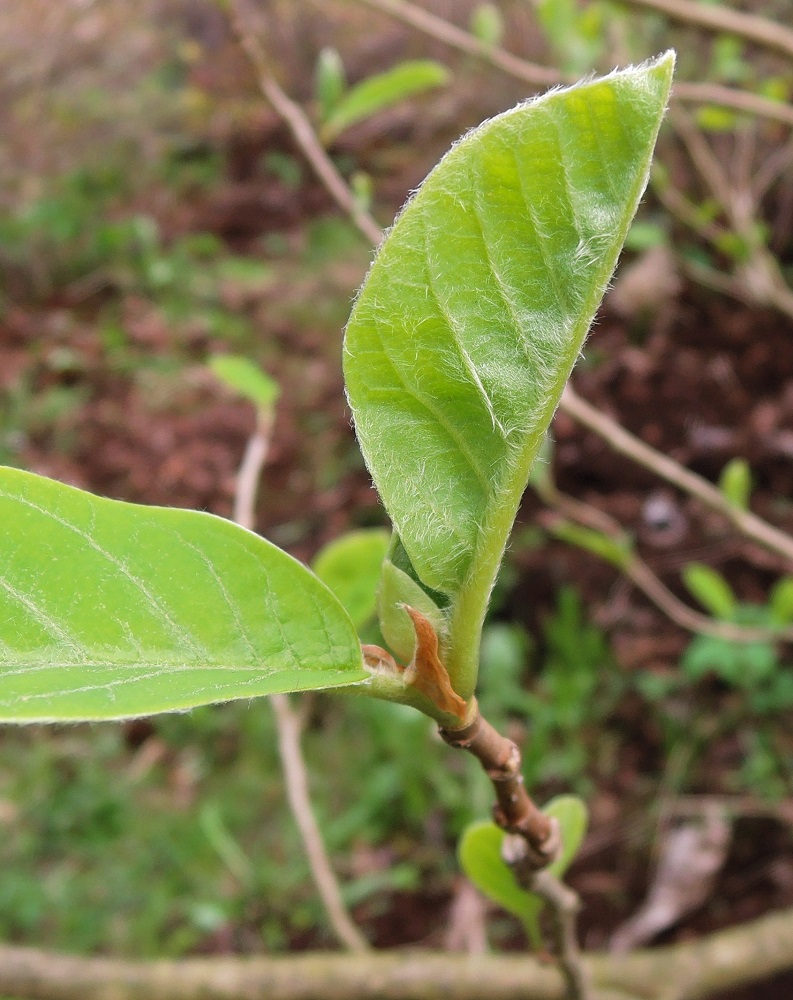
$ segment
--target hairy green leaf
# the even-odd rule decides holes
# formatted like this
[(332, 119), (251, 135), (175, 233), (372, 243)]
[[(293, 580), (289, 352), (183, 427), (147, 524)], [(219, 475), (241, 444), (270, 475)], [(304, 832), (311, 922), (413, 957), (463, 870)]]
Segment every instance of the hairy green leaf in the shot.
[(404, 100), (445, 84), (449, 78), (449, 71), (439, 63), (431, 60), (404, 61), (391, 69), (366, 79), (351, 88), (339, 98), (332, 112), (321, 128), (321, 137), (326, 144), (331, 142), (346, 129), (359, 122)]
[[(469, 879), (485, 894), (521, 920), (533, 944), (539, 947), (540, 941), (538, 918), (544, 903), (539, 896), (520, 887), (508, 865), (501, 859), (501, 846), (505, 835), (503, 830), (490, 821), (472, 824), (464, 831), (458, 847), (458, 853), (461, 865)], [(560, 824), (563, 847), (561, 856), (547, 869), (559, 879), (569, 867), (578, 851), (587, 828), (588, 812), (585, 803), (576, 796), (564, 795), (551, 800), (543, 810), (547, 815), (555, 817)]]
[(451, 626), (444, 658), (457, 692), (469, 698), (475, 684), (479, 635), (489, 595), (534, 458), (613, 269), (646, 181), (652, 152), (671, 83), (674, 58), (670, 52), (654, 62), (549, 94), (502, 114), (474, 130), (447, 154), (407, 205), (380, 250), (355, 305), (346, 333), (345, 375), (361, 447), (385, 505), (422, 584), (451, 596)]
[(262, 538), (220, 518), (199, 512), (140, 506), (104, 499), (26, 472), (5, 468), (0, 469), (0, 721), (17, 722), (131, 717), (278, 692), (333, 687), (355, 683), (365, 678), (357, 635), (343, 607), (309, 570)]
[(356, 627), (360, 629), (374, 616), (376, 609), (376, 593), (382, 565), (388, 549), (390, 533), (387, 529), (373, 528), (348, 532), (322, 548), (312, 563), (313, 570), (344, 607)]

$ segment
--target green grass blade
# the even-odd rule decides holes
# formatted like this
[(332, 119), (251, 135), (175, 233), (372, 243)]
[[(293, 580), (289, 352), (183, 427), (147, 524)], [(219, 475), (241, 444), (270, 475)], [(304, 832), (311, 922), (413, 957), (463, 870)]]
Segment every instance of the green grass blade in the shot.
[(469, 698), (476, 680), (479, 635), (489, 595), (534, 458), (611, 275), (642, 192), (670, 88), (674, 59), (670, 52), (653, 62), (548, 94), (493, 119), (469, 134), (441, 161), (403, 211), (378, 254), (355, 305), (345, 336), (345, 376), (362, 451), (393, 522), (422, 584), (451, 597), (446, 663), (458, 694)]
[(17, 469), (0, 468), (0, 722), (22, 722), (131, 717), (278, 692), (337, 687), (365, 679), (356, 632), (342, 606), (309, 570), (267, 541), (219, 517), (192, 511), (139, 506), (105, 499)]

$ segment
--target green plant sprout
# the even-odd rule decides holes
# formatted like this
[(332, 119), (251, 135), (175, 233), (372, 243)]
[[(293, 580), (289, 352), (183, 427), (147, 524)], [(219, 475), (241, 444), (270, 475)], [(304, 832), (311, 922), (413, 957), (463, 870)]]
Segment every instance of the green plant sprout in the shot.
[(326, 48), (319, 53), (315, 71), (315, 93), (320, 125), (319, 136), (324, 145), (329, 147), (347, 129), (405, 100), (446, 84), (450, 78), (449, 71), (438, 62), (431, 60), (412, 60), (402, 62), (386, 71), (369, 77), (348, 88), (343, 62), (336, 49)]
[[(729, 685), (747, 692), (752, 709), (762, 715), (793, 707), (793, 670), (784, 668), (780, 660), (780, 649), (771, 639), (736, 645), (718, 637), (701, 635), (694, 638), (683, 654), (681, 662), (685, 679), (695, 682), (708, 674), (713, 674)], [(716, 620), (747, 626), (764, 626), (770, 629), (793, 625), (793, 576), (788, 575), (779, 579), (770, 590), (767, 602), (763, 604), (740, 602), (725, 577), (705, 564), (691, 563), (684, 568), (682, 576), (688, 590)]]
[[(574, 822), (537, 809), (523, 788), (518, 749), (484, 720), (475, 701), (480, 641), (488, 603), (530, 470), (613, 271), (646, 182), (671, 83), (675, 56), (671, 52), (645, 64), (548, 93), (486, 122), (463, 138), (432, 171), (384, 240), (354, 305), (345, 335), (344, 374), (360, 445), (394, 529), (386, 552), (384, 536), (346, 539), (366, 576), (380, 575), (376, 607), (386, 647), (361, 644), (355, 627), (372, 614), (373, 601), (345, 580), (339, 550), (325, 550), (313, 572), (253, 532), (207, 513), (133, 505), (103, 498), (15, 469), (0, 469), (0, 721), (11, 723), (121, 719), (276, 693), (339, 689), (415, 707), (438, 723), (446, 743), (471, 751), (492, 777), (498, 800), (494, 815), (517, 870), (526, 863), (534, 870), (571, 858), (585, 822), (577, 803)], [(278, 388), (243, 360), (222, 356), (211, 363), (218, 377), (256, 404), (261, 434), (269, 429)]]

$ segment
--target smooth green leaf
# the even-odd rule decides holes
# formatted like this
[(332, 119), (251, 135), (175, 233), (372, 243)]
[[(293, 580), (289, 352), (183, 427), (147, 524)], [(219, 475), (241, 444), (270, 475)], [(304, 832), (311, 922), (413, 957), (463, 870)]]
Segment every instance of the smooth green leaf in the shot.
[(140, 506), (105, 499), (19, 470), (3, 468), (0, 479), (0, 721), (12, 722), (107, 719), (137, 716), (278, 692), (335, 687), (365, 680), (358, 639), (349, 617), (326, 587), (304, 566), (260, 537), (216, 516), (199, 512)]
[[(501, 847), (505, 832), (490, 821), (471, 824), (464, 832), (458, 847), (460, 863), (468, 878), (485, 894), (521, 920), (534, 944), (539, 945), (539, 931), (538, 918), (544, 903), (539, 896), (520, 887), (508, 865), (501, 858)], [(587, 828), (588, 812), (585, 803), (577, 796), (565, 795), (553, 799), (543, 810), (547, 815), (556, 817), (560, 823), (563, 845), (562, 856), (547, 869), (559, 879), (569, 867), (579, 849)]]
[(313, 560), (312, 567), (318, 577), (336, 597), (346, 610), (358, 630), (374, 616), (376, 609), (376, 596), (382, 565), (388, 549), (390, 533), (387, 529), (376, 528), (351, 531), (323, 547)]
[(383, 564), (377, 595), (378, 618), (383, 636), (391, 649), (404, 664), (412, 661), (415, 645), (415, 631), (410, 617), (404, 610), (403, 605), (409, 605), (422, 613), (433, 625), (437, 633), (442, 634), (445, 624), (443, 613), (427, 592), (407, 573), (388, 558)]
[(558, 521), (553, 524), (551, 530), (554, 535), (564, 541), (590, 552), (620, 569), (624, 569), (630, 560), (632, 549), (632, 543), (630, 537), (626, 535), (620, 540), (614, 539), (602, 532), (568, 521)]
[(501, 115), (471, 132), (444, 157), (403, 211), (380, 250), (356, 302), (346, 333), (345, 375), (361, 448), (390, 516), (423, 585), (451, 596), (451, 627), (444, 659), (457, 692), (469, 698), (475, 684), (480, 630), (490, 592), (534, 458), (613, 269), (646, 181), (652, 152), (671, 83), (672, 53), (654, 62), (538, 98)]
[(279, 385), (261, 370), (255, 363), (243, 356), (227, 354), (219, 354), (211, 357), (208, 362), (210, 369), (225, 385), (251, 402), (260, 410), (268, 410), (273, 407), (280, 393)]
[(735, 595), (730, 586), (721, 574), (704, 564), (698, 563), (692, 563), (685, 566), (682, 571), (683, 581), (690, 593), (717, 619), (730, 620), (736, 611), (737, 603)]
[(481, 3), (474, 10), (471, 16), (470, 27), (471, 33), (480, 41), (489, 46), (496, 46), (501, 43), (504, 32), (504, 21), (502, 13), (494, 3)]
[(321, 136), (324, 143), (329, 144), (349, 127), (409, 98), (446, 84), (450, 77), (449, 71), (439, 63), (431, 60), (416, 60), (402, 62), (392, 69), (370, 77), (349, 89), (341, 98), (321, 129)]
[(748, 509), (751, 495), (752, 483), (751, 469), (748, 462), (742, 458), (733, 458), (724, 467), (719, 478), (718, 486), (723, 495), (734, 505), (744, 510)]
[(315, 89), (319, 110), (320, 122), (326, 122), (337, 107), (347, 87), (345, 71), (341, 57), (337, 50), (331, 47), (325, 47), (320, 51), (315, 68)]
[(772, 588), (769, 597), (769, 605), (772, 619), (776, 624), (783, 625), (793, 624), (793, 576), (788, 575), (778, 580)]

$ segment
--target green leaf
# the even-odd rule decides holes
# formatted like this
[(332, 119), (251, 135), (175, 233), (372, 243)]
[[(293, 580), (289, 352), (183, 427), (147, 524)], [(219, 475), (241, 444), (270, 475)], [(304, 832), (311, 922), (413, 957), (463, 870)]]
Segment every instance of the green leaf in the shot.
[(349, 685), (365, 678), (357, 635), (343, 607), (309, 570), (265, 540), (221, 518), (199, 512), (139, 506), (105, 499), (19, 470), (3, 468), (0, 477), (0, 721), (14, 722), (109, 719), (138, 716), (272, 693)]
[(531, 465), (610, 277), (646, 181), (653, 148), (668, 94), (674, 62), (671, 52), (657, 61), (549, 94), (509, 111), (475, 129), (446, 155), (405, 208), (381, 248), (355, 304), (346, 334), (345, 375), (361, 448), (384, 503), (422, 584), (451, 597), (451, 626), (444, 656), (455, 690), (467, 699), (475, 686), (479, 637), (488, 599)]
[(773, 620), (776, 624), (783, 625), (793, 624), (793, 576), (788, 575), (778, 580), (771, 589), (769, 600), (770, 613)]
[(433, 60), (404, 61), (392, 69), (370, 77), (349, 89), (337, 104), (334, 110), (325, 122), (321, 130), (321, 137), (325, 144), (331, 143), (346, 129), (402, 101), (448, 83), (450, 76), (448, 69)]
[[(540, 942), (538, 918), (545, 902), (538, 896), (520, 887), (508, 865), (502, 860), (501, 853), (504, 831), (491, 822), (481, 822), (470, 825), (463, 834), (458, 847), (458, 854), (461, 865), (467, 876), (483, 893), (520, 919), (534, 945), (538, 946)], [(588, 816), (586, 805), (577, 796), (565, 795), (553, 799), (543, 810), (547, 815), (556, 817), (560, 823), (563, 845), (562, 856), (547, 868), (559, 879), (569, 867), (579, 849), (587, 828)]]
[(312, 566), (315, 573), (341, 603), (358, 630), (374, 616), (376, 609), (376, 595), (382, 565), (388, 549), (390, 534), (389, 530), (377, 528), (351, 531), (323, 547), (314, 559)]
[(331, 47), (325, 47), (320, 51), (315, 68), (315, 91), (319, 109), (320, 122), (326, 122), (339, 104), (347, 87), (345, 72), (341, 57), (337, 50)]
[(210, 357), (208, 364), (213, 373), (229, 388), (238, 393), (261, 410), (267, 411), (273, 407), (280, 393), (279, 385), (254, 363), (244, 356), (220, 354)]
[(732, 504), (744, 510), (748, 509), (751, 495), (752, 483), (751, 469), (747, 461), (742, 458), (734, 458), (726, 464), (721, 473), (718, 485), (721, 492)]
[(602, 532), (568, 521), (558, 521), (552, 525), (551, 530), (554, 535), (564, 541), (588, 551), (609, 563), (620, 569), (624, 569), (631, 559), (632, 547), (632, 541), (627, 534), (620, 540), (614, 539)]
[(442, 635), (446, 625), (442, 611), (423, 587), (393, 561), (395, 547), (393, 543), (388, 557), (383, 564), (377, 595), (378, 618), (383, 636), (393, 652), (405, 664), (411, 662), (415, 647), (415, 631), (412, 621), (403, 606), (408, 605), (421, 612), (431, 623), (438, 634)]
[(734, 616), (737, 605), (735, 594), (723, 576), (705, 564), (697, 563), (691, 563), (684, 567), (682, 573), (683, 581), (689, 591), (699, 603), (709, 611), (716, 619), (729, 620)]
[(489, 46), (496, 46), (501, 43), (504, 32), (504, 22), (502, 13), (496, 5), (491, 3), (481, 3), (474, 10), (471, 16), (470, 27), (471, 33), (480, 41)]

